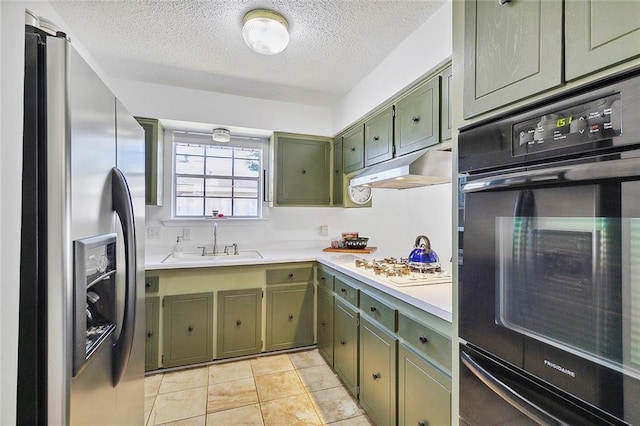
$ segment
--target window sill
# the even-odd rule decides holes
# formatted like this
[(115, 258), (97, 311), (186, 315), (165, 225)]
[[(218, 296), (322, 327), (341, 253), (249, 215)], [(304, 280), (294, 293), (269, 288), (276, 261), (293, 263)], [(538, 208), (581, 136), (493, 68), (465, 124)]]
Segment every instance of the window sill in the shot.
[(174, 218), (161, 220), (162, 224), (166, 227), (200, 227), (211, 226), (213, 222), (226, 222), (239, 224), (240, 223), (268, 221), (268, 218), (231, 218), (224, 217), (220, 218)]

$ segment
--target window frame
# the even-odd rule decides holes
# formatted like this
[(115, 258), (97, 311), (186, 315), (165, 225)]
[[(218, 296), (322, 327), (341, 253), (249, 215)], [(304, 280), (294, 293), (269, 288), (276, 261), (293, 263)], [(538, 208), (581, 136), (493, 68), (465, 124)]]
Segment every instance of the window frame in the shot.
[[(263, 220), (263, 205), (265, 197), (266, 180), (266, 168), (269, 163), (268, 139), (264, 137), (244, 136), (232, 136), (230, 142), (216, 142), (212, 140), (211, 134), (191, 132), (190, 131), (174, 130), (172, 135), (171, 148), (172, 155), (171, 160), (171, 220), (183, 220), (187, 221), (211, 219), (213, 217), (205, 212), (207, 199), (217, 198), (206, 195), (206, 178), (212, 178), (227, 179), (232, 181), (236, 178), (249, 181), (257, 181), (257, 198), (251, 197), (236, 197), (231, 194), (232, 208), (234, 200), (256, 200), (257, 211), (255, 216), (241, 216), (225, 215), (225, 219), (236, 220)], [(261, 153), (258, 177), (234, 176), (233, 167), (231, 176), (213, 175), (207, 175), (205, 170), (203, 175), (196, 175), (180, 174), (176, 172), (176, 164), (177, 160), (176, 147), (180, 143), (201, 145), (205, 147), (219, 146), (223, 147), (259, 149)], [(203, 199), (203, 215), (183, 216), (177, 215), (177, 182), (179, 177), (191, 177), (205, 179), (202, 196), (193, 197)], [(205, 162), (207, 158), (206, 154), (202, 156)]]

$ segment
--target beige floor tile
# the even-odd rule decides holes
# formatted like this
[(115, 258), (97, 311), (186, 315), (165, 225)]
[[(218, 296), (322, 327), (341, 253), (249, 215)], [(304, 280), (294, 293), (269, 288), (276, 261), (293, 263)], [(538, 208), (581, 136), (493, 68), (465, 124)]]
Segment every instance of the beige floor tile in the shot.
[(310, 367), (314, 366), (325, 365), (326, 363), (322, 357), (317, 349), (312, 350), (288, 354), (295, 368), (298, 369)]
[(153, 396), (146, 396), (145, 399), (144, 403), (145, 413), (144, 415), (145, 425), (147, 424), (154, 405), (155, 399), (155, 395)]
[(148, 424), (153, 425), (161, 424), (198, 416), (206, 414), (207, 392), (207, 387), (194, 388), (157, 395)]
[(250, 361), (246, 360), (244, 361), (239, 361), (221, 364), (213, 365), (209, 367), (209, 384), (220, 383), (250, 378), (253, 378), (251, 365)]
[(264, 425), (262, 415), (259, 404), (254, 404), (214, 413), (207, 414), (206, 426), (260, 426)]
[(287, 371), (283, 372), (259, 376), (255, 377), (256, 386), (260, 402), (268, 401), (305, 393), (305, 390), (298, 376), (295, 371)]
[(340, 386), (341, 383), (336, 374), (326, 365), (320, 365), (296, 370), (302, 383), (308, 391), (315, 391)]
[(154, 396), (158, 393), (164, 374), (158, 374), (154, 375), (145, 377), (144, 381), (145, 387), (145, 396)]
[(208, 375), (208, 368), (204, 367), (163, 374), (164, 376), (159, 391), (160, 394), (200, 387), (207, 387)]
[(163, 424), (162, 426), (205, 426), (206, 420), (206, 415), (202, 415), (204, 416), (199, 416), (180, 420)]
[(261, 407), (265, 426), (275, 426), (316, 425), (320, 425), (321, 422), (307, 394), (303, 394), (261, 403)]
[(314, 404), (322, 422), (329, 423), (350, 418), (364, 414), (364, 410), (360, 409), (351, 395), (343, 386), (327, 389), (309, 393), (309, 395)]
[(251, 360), (251, 364), (253, 371), (253, 375), (257, 376), (279, 372), (293, 370), (294, 368), (287, 354), (259, 357)]
[(207, 407), (207, 413), (222, 411), (247, 405), (258, 403), (258, 396), (254, 379), (246, 379), (210, 385), (208, 388)]
[(366, 415), (359, 416), (343, 420), (331, 423), (329, 424), (332, 426), (375, 426), (375, 424), (371, 421), (369, 419)]

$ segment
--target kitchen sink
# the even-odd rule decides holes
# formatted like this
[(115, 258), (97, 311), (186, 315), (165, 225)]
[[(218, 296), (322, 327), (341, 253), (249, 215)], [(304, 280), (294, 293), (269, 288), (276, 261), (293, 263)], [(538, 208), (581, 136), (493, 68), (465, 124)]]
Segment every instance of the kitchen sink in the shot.
[(247, 250), (245, 251), (239, 251), (238, 255), (221, 253), (215, 255), (208, 253), (202, 255), (202, 253), (184, 253), (182, 257), (174, 257), (173, 254), (169, 254), (166, 258), (162, 260), (162, 263), (190, 263), (199, 262), (203, 263), (214, 262), (223, 262), (257, 259), (261, 259), (262, 255), (256, 250)]

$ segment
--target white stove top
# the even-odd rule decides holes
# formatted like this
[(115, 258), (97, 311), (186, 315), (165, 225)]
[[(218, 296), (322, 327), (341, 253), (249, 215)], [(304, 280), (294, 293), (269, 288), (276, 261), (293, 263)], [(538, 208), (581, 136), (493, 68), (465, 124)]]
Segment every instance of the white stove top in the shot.
[[(405, 274), (388, 275), (384, 272), (377, 271), (370, 267), (356, 266), (356, 262), (351, 262), (344, 265), (347, 268), (363, 275), (368, 276), (382, 282), (396, 286), (401, 287), (418, 286), (448, 283), (452, 281), (451, 275), (448, 271), (424, 272), (413, 270)], [(383, 261), (377, 261), (385, 266), (387, 264)], [(394, 270), (394, 264), (391, 264), (390, 268)]]

